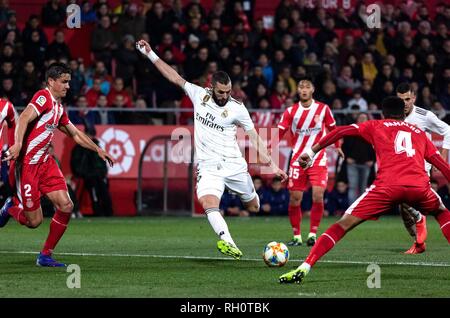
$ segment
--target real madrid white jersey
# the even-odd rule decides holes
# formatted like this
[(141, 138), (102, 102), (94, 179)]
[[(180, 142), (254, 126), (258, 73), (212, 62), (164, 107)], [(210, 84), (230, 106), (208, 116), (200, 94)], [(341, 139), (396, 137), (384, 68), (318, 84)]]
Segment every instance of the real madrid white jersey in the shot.
[(244, 105), (231, 97), (227, 103), (222, 107), (217, 105), (212, 98), (212, 91), (198, 86), (187, 81), (184, 86), (184, 90), (191, 100), (194, 106), (194, 133), (196, 157), (198, 162), (213, 162), (223, 159), (242, 158), (242, 154), (238, 145), (236, 135), (238, 126), (242, 127), (245, 131), (253, 130), (254, 126), (248, 111)]
[[(435, 133), (444, 137), (442, 147), (446, 149), (450, 149), (450, 127), (446, 123), (441, 120), (432, 112), (414, 105), (409, 115), (405, 118), (405, 122), (412, 124), (425, 131), (428, 138), (431, 139), (431, 133)], [(425, 168), (428, 172), (431, 168), (431, 164), (425, 161)]]

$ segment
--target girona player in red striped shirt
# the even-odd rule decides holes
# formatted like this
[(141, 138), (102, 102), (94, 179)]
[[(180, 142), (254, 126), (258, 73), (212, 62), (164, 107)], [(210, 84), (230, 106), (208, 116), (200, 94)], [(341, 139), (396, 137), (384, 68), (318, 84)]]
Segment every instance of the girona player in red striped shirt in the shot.
[[(293, 246), (302, 245), (301, 229), (300, 229), (302, 216), (301, 207), (303, 192), (307, 190), (308, 180), (312, 186), (312, 197), (313, 201), (312, 205), (310, 223), (310, 232), (308, 236), (307, 245), (311, 246), (315, 244), (317, 230), (320, 224), (324, 209), (323, 199), (328, 180), (327, 157), (324, 148), (315, 158), (311, 168), (305, 170), (299, 166), (298, 160), (299, 156), (311, 147), (326, 135), (326, 130), (330, 131), (335, 129), (336, 123), (330, 110), (329, 106), (313, 99), (314, 87), (312, 80), (306, 77), (299, 80), (298, 86), (299, 102), (286, 109), (282, 116), (278, 125), (279, 131), (279, 140), (283, 138), (284, 134), (290, 130), (292, 138), (293, 151), (290, 163), (288, 188), (290, 193), (290, 201), (288, 211), (290, 222), (293, 230), (294, 238), (287, 244)], [(335, 145), (340, 156), (344, 156), (338, 140)]]
[(405, 122), (405, 104), (401, 98), (394, 96), (383, 99), (382, 104), (383, 115), (386, 119), (368, 121), (358, 125), (342, 126), (323, 138), (311, 148), (300, 156), (300, 162), (302, 166), (307, 166), (318, 152), (340, 138), (347, 136), (359, 136), (373, 145), (379, 166), (377, 177), (371, 186), (348, 208), (343, 216), (323, 233), (304, 261), (298, 268), (283, 275), (279, 278), (281, 283), (301, 283), (309, 272), (312, 266), (334, 246), (346, 233), (365, 221), (376, 219), (400, 203), (405, 203), (409, 206), (419, 210), (425, 215), (431, 214), (435, 217), (446, 239), (450, 244), (450, 211), (446, 209), (437, 193), (431, 187), (429, 177), (424, 168), (424, 160), (426, 160), (442, 172), (446, 179), (450, 183), (450, 165), (440, 156), (439, 152), (423, 131), (412, 124)]
[[(14, 142), (14, 134), (17, 118), (18, 120), (18, 115), (13, 105), (9, 100), (0, 97), (0, 137), (2, 136), (4, 125), (2, 124), (6, 123), (8, 130), (8, 144), (12, 145)], [(0, 138), (0, 149), (3, 148), (3, 138)]]
[(111, 166), (114, 161), (107, 153), (96, 145), (87, 135), (76, 128), (70, 121), (61, 103), (62, 98), (66, 95), (71, 77), (71, 70), (67, 65), (60, 63), (51, 64), (46, 73), (47, 88), (37, 91), (19, 118), (15, 132), (14, 144), (5, 153), (5, 161), (13, 160), (10, 170), (10, 182), (15, 188), (16, 192), (12, 199), (8, 198), (0, 211), (0, 227), (4, 226), (12, 215), (21, 225), (31, 228), (37, 228), (42, 222), (43, 218), (40, 202), (41, 195), (46, 195), (57, 209), (51, 221), (49, 234), (43, 248), (36, 261), (37, 266), (56, 267), (66, 266), (52, 259), (52, 252), (64, 233), (70, 219), (73, 206), (64, 177), (56, 162), (48, 152), (55, 130), (59, 129), (73, 139), (77, 144), (96, 152), (104, 160), (108, 161)]

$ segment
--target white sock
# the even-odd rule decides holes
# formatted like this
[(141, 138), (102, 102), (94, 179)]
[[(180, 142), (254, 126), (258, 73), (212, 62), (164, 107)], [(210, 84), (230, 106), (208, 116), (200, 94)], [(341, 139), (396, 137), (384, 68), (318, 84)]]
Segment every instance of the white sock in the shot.
[(228, 226), (227, 225), (223, 217), (217, 208), (210, 208), (205, 211), (207, 215), (208, 220), (216, 234), (223, 240), (236, 246), (229, 232)]
[(300, 269), (305, 270), (307, 274), (308, 272), (309, 274), (310, 268), (311, 270), (311, 265), (307, 264), (309, 263), (304, 262), (297, 268)]
[(422, 217), (422, 214), (418, 211), (415, 209), (411, 207), (409, 207), (408, 209), (408, 213), (409, 212), (411, 216), (413, 216), (416, 222), (416, 223), (421, 221)]

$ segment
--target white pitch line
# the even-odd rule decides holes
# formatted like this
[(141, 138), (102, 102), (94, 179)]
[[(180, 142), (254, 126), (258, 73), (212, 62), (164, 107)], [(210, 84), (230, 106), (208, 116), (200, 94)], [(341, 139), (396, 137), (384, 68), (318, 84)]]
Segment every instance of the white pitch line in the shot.
[[(129, 254), (113, 253), (109, 254), (101, 253), (77, 253), (73, 252), (67, 253), (62, 252), (60, 253), (55, 253), (56, 255), (77, 256), (86, 256), (109, 257), (132, 257), (155, 258), (184, 259), (215, 260), (236, 261), (232, 258), (218, 257), (196, 256), (159, 255), (141, 254)], [(386, 265), (417, 266), (444, 267), (450, 267), (450, 263), (436, 262), (392, 262), (360, 261), (331, 260), (330, 260), (317, 261), (320, 263), (349, 264), (358, 264), (367, 265), (371, 264)], [(38, 254), (37, 252), (29, 251), (0, 251), (0, 254)], [(239, 261), (261, 261), (261, 258), (244, 258)], [(290, 259), (291, 262), (298, 262), (303, 261), (302, 259)]]

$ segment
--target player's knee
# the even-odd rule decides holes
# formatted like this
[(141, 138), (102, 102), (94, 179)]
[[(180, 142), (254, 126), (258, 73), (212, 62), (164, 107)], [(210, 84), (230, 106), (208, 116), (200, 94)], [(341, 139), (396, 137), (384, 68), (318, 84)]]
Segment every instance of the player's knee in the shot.
[(63, 212), (70, 213), (68, 212), (72, 212), (74, 206), (72, 201), (70, 200), (64, 200), (64, 201), (57, 204), (57, 209)]
[(29, 219), (26, 225), (29, 228), (34, 229), (38, 227), (39, 227), (42, 222), (42, 219), (40, 218), (36, 219), (30, 220)]
[(300, 206), (302, 198), (302, 195), (297, 193), (291, 193), (290, 196), (289, 205), (294, 206)]
[(312, 197), (313, 202), (323, 202), (324, 198), (324, 191), (316, 191), (318, 192), (313, 192)]
[(258, 213), (260, 209), (260, 203), (258, 195), (256, 195), (254, 199), (249, 202), (246, 207), (247, 210), (252, 213)]

